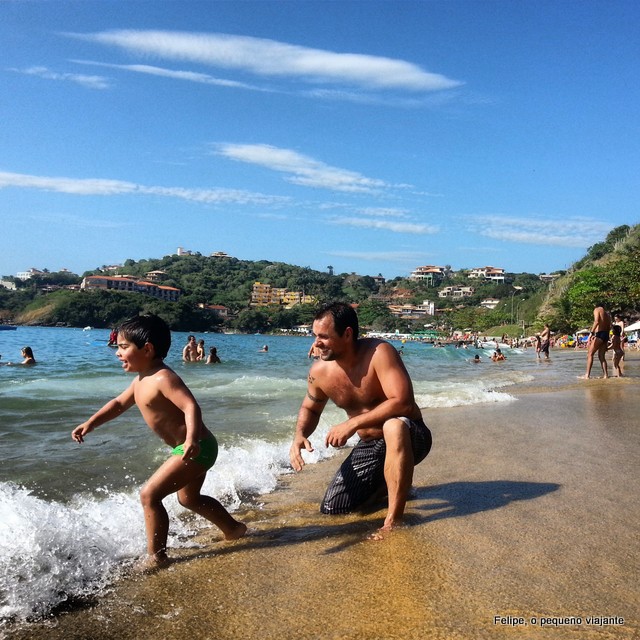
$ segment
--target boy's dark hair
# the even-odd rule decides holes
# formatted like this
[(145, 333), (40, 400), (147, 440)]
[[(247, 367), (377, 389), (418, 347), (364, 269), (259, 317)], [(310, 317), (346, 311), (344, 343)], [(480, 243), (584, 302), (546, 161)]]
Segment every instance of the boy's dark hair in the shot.
[(152, 344), (155, 350), (156, 357), (163, 359), (167, 356), (171, 343), (171, 335), (169, 327), (163, 319), (153, 314), (145, 314), (136, 316), (127, 320), (120, 325), (118, 329), (118, 334), (121, 334), (127, 338), (139, 348), (141, 348), (147, 343)]
[(320, 320), (329, 315), (333, 317), (335, 329), (339, 336), (343, 335), (347, 327), (351, 327), (353, 332), (353, 340), (357, 341), (359, 333), (359, 324), (357, 315), (355, 311), (349, 304), (341, 302), (334, 302), (325, 305), (319, 309), (313, 320)]
[(620, 336), (622, 335), (622, 327), (619, 325), (616, 324), (612, 326), (613, 335)]

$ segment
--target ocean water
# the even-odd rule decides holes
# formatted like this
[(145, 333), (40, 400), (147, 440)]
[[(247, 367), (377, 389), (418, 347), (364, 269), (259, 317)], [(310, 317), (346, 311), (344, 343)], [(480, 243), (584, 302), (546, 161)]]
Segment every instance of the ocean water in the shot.
[[(141, 485), (168, 455), (168, 449), (145, 425), (136, 408), (91, 433), (82, 446), (70, 440), (71, 430), (130, 384), (131, 377), (123, 372), (112, 348), (107, 347), (108, 330), (20, 327), (15, 331), (0, 331), (0, 363), (20, 362), (20, 348), (31, 345), (38, 363), (35, 367), (0, 366), (0, 626), (43, 616), (70, 600), (95, 594), (115, 580), (122, 568), (142, 554), (145, 548), (144, 527), (138, 496)], [(215, 433), (221, 446), (217, 463), (207, 476), (203, 490), (219, 499), (231, 512), (260, 501), (260, 496), (274, 490), (280, 476), (290, 473), (288, 453), (299, 405), (305, 393), (310, 337), (202, 334), (207, 349), (215, 345), (223, 364), (183, 363), (180, 357), (187, 333), (173, 333), (173, 345), (166, 362), (181, 375), (201, 405), (206, 425)], [(428, 408), (515, 401), (509, 390), (525, 384), (551, 388), (572, 382), (584, 370), (585, 352), (565, 353), (547, 363), (538, 361), (533, 350), (506, 350), (507, 362), (490, 363), (491, 350), (462, 349), (399, 341), (393, 344), (403, 350), (403, 359), (411, 375), (418, 405), (428, 413)], [(165, 502), (171, 517), (170, 548), (196, 546), (192, 538), (203, 521), (188, 517), (172, 495)], [(312, 440), (317, 448), (307, 459), (310, 464), (335, 454), (321, 444), (329, 427), (345, 418), (343, 412), (329, 405)], [(482, 356), (480, 365), (469, 362), (477, 352)], [(270, 345), (267, 353), (259, 352), (263, 344)]]

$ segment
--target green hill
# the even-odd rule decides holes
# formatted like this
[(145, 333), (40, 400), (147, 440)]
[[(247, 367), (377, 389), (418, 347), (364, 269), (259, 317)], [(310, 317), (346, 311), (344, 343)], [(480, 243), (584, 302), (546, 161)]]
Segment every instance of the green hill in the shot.
[[(110, 327), (137, 313), (152, 312), (162, 315), (174, 329), (201, 331), (220, 329), (224, 319), (206, 306), (221, 305), (229, 309), (232, 320), (224, 320), (225, 325), (244, 331), (267, 331), (278, 328), (288, 329), (311, 320), (316, 305), (250, 307), (253, 283), (260, 282), (311, 296), (319, 303), (332, 300), (342, 300), (358, 304), (362, 325), (380, 330), (423, 330), (426, 322), (437, 323), (442, 330), (457, 329), (520, 335), (523, 331), (538, 330), (547, 321), (555, 332), (569, 332), (590, 325), (595, 302), (603, 303), (607, 309), (633, 319), (640, 315), (640, 225), (617, 227), (608, 234), (605, 240), (590, 247), (585, 256), (548, 286), (535, 274), (508, 274), (504, 283), (473, 281), (474, 293), (461, 299), (440, 298), (437, 293), (445, 286), (469, 287), (468, 272), (448, 270), (443, 279), (435, 285), (399, 277), (382, 285), (372, 277), (353, 274), (334, 274), (278, 262), (241, 260), (228, 256), (172, 255), (157, 259), (129, 260), (116, 271), (97, 270), (83, 275), (128, 275), (144, 279), (153, 271), (161, 284), (178, 288), (183, 294), (179, 302), (165, 302), (142, 294), (113, 291), (72, 291), (61, 287), (79, 282), (81, 278), (65, 273), (45, 273), (19, 285), (17, 292), (0, 288), (0, 321), (28, 324)], [(387, 305), (419, 305), (426, 300), (436, 302), (438, 318), (406, 320), (392, 315)], [(488, 298), (497, 300), (497, 306), (489, 311), (479, 303)]]
[(570, 270), (550, 286), (548, 294), (541, 304), (538, 316), (539, 323), (548, 322), (556, 331), (569, 332), (592, 325), (593, 309), (597, 304), (601, 304), (609, 311), (631, 319), (636, 319), (640, 314), (640, 224), (632, 227), (625, 225), (613, 229), (604, 241), (591, 246), (584, 258), (574, 264)]

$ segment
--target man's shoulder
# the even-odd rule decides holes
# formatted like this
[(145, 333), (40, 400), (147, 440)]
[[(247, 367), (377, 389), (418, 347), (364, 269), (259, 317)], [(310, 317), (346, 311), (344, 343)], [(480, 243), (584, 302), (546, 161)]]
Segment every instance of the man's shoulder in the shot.
[(395, 351), (395, 349), (390, 343), (385, 340), (378, 338), (358, 338), (358, 346), (359, 350), (363, 352), (368, 351), (375, 351), (379, 349), (379, 348), (383, 350), (387, 349), (391, 349)]

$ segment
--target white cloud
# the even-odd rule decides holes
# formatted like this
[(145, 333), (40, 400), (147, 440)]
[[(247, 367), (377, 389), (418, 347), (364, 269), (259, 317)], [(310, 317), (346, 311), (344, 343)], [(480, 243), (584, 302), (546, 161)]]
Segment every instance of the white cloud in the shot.
[(285, 180), (294, 184), (343, 192), (377, 193), (383, 188), (389, 186), (384, 181), (368, 178), (356, 172), (334, 167), (292, 150), (261, 144), (220, 144), (216, 146), (218, 154), (231, 159), (260, 166), (289, 175)]
[(610, 230), (611, 225), (583, 217), (565, 217), (561, 219), (529, 218), (491, 215), (473, 217), (471, 224), (473, 232), (493, 239), (515, 243), (584, 248), (602, 240)]
[(387, 221), (383, 220), (367, 218), (335, 218), (329, 221), (336, 225), (341, 225), (354, 227), (390, 231), (396, 233), (420, 234), (420, 235), (437, 233), (440, 229), (429, 225), (417, 223)]
[(98, 89), (106, 89), (111, 86), (109, 80), (102, 76), (67, 73), (54, 72), (43, 66), (28, 67), (30, 68), (20, 69), (15, 68), (10, 70), (23, 74), (36, 76), (45, 79), (57, 81), (72, 82), (89, 88)]
[(385, 262), (398, 262), (403, 263), (408, 262), (413, 263), (417, 263), (424, 260), (427, 254), (419, 252), (386, 252), (382, 251), (378, 252), (373, 251), (369, 252), (345, 251), (334, 251), (324, 252), (330, 256), (369, 261)]
[(358, 209), (358, 213), (368, 216), (393, 217), (404, 218), (408, 217), (409, 212), (405, 209), (392, 208), (386, 207), (366, 207)]
[(111, 30), (89, 34), (68, 34), (105, 45), (117, 47), (138, 55), (185, 61), (252, 73), (261, 76), (295, 78), (323, 83), (332, 82), (376, 89), (396, 89), (416, 92), (433, 91), (453, 88), (462, 84), (442, 75), (426, 71), (416, 64), (402, 60), (356, 53), (340, 53), (301, 46), (265, 39), (216, 33), (191, 33), (171, 31), (137, 30)]
[(89, 215), (85, 217), (70, 214), (58, 213), (38, 213), (27, 217), (32, 220), (48, 223), (54, 223), (57, 225), (62, 225), (66, 228), (76, 227), (106, 229), (114, 229), (128, 226), (128, 224), (107, 219), (97, 219), (93, 218)]
[(236, 81), (218, 78), (202, 73), (178, 70), (173, 70), (151, 65), (141, 64), (125, 65), (105, 63), (83, 60), (73, 60), (74, 63), (104, 67), (169, 78), (211, 85), (235, 88), (247, 89), (257, 91), (268, 91), (259, 87)]
[(188, 189), (177, 187), (146, 186), (124, 181), (97, 179), (79, 179), (63, 177), (45, 177), (5, 172), (0, 172), (0, 188), (12, 187), (50, 191), (75, 195), (91, 195), (106, 196), (130, 194), (150, 195), (176, 198), (196, 202), (211, 204), (276, 204), (288, 201), (287, 197), (273, 196), (239, 190), (225, 189)]

